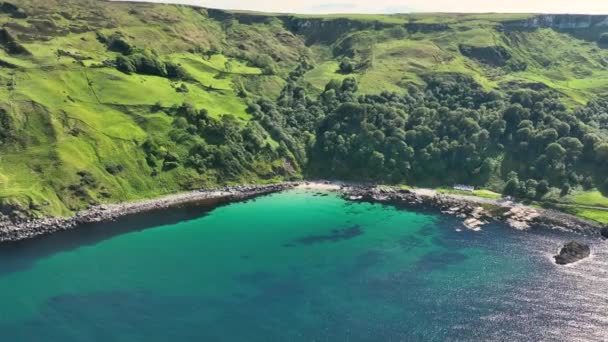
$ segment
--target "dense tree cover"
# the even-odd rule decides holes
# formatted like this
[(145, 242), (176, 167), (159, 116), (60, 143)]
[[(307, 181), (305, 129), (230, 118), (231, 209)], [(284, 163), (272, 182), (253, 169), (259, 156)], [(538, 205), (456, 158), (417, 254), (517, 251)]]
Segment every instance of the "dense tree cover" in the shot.
[(273, 139), (281, 143), (282, 149), (289, 153), (298, 165), (306, 165), (308, 159), (307, 150), (314, 143), (316, 127), (321, 117), (325, 115), (326, 109), (319, 106), (312, 98), (308, 96), (305, 88), (298, 83), (305, 72), (311, 69), (311, 64), (303, 60), (299, 65), (288, 77), (287, 84), (276, 101), (263, 98), (249, 104), (249, 111), (253, 116), (268, 132)]
[(171, 170), (181, 165), (195, 170), (202, 175), (214, 174), (220, 180), (237, 180), (248, 174), (254, 174), (262, 178), (271, 178), (277, 175), (288, 176), (294, 171), (294, 165), (290, 161), (291, 156), (287, 152), (287, 148), (276, 148), (271, 145), (268, 138), (268, 134), (262, 126), (256, 121), (251, 121), (244, 125), (240, 122), (233, 115), (227, 114), (218, 119), (210, 117), (206, 109), (197, 109), (193, 104), (185, 103), (165, 110), (175, 118), (173, 123), (174, 129), (170, 134), (171, 139), (180, 145), (187, 146), (188, 150), (186, 155), (181, 156), (162, 147), (152, 140), (146, 141), (142, 147), (147, 156), (146, 160), (149, 166), (155, 169), (155, 173)]
[(482, 120), (491, 120), (490, 111), (499, 105), (496, 101), (497, 95), (483, 92), (479, 86), (461, 77), (447, 80), (439, 77), (428, 77), (426, 93), (415, 87), (410, 88), (408, 95), (402, 96), (391, 93), (354, 98), (348, 91), (355, 80), (348, 80), (339, 88), (333, 90), (338, 92), (336, 108), (319, 124), (317, 142), (312, 152), (313, 157), (312, 172), (331, 172), (343, 177), (396, 182), (470, 182), (473, 175), (477, 182), (486, 182), (495, 166), (491, 158), (494, 152), (489, 130), (481, 128)]
[(579, 108), (575, 110), (575, 115), (580, 119), (592, 126), (601, 129), (608, 129), (608, 99), (604, 98), (598, 98), (589, 102), (586, 106)]
[(406, 95), (386, 92), (377, 95), (355, 96), (357, 81), (350, 77), (341, 82), (331, 81), (317, 98), (312, 98), (298, 82), (298, 76), (296, 71), (276, 102), (262, 99), (251, 105), (250, 110), (276, 141), (286, 146), (301, 165), (306, 165), (310, 175), (336, 178), (440, 185), (458, 183), (485, 185), (493, 178), (504, 181), (506, 193), (531, 198), (544, 196), (552, 186), (560, 188), (565, 195), (574, 186), (608, 188), (608, 140), (602, 130), (606, 128), (606, 102), (599, 100), (573, 112), (566, 109), (554, 92), (523, 89), (503, 93), (486, 91), (469, 77), (453, 74), (435, 74), (426, 77), (426, 88), (410, 86)]

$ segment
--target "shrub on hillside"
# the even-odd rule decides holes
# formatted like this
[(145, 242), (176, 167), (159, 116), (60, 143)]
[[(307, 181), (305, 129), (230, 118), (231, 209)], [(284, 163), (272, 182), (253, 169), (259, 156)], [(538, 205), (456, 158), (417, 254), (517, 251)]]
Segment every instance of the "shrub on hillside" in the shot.
[(189, 88), (184, 84), (182, 83), (180, 86), (176, 87), (176, 92), (181, 93), (187, 93), (189, 92)]
[(117, 69), (122, 72), (129, 74), (135, 73), (140, 74), (149, 75), (185, 80), (191, 79), (186, 70), (181, 65), (170, 62), (164, 62), (154, 55), (148, 52), (143, 52), (127, 56), (121, 55), (116, 57), (115, 64)]
[(12, 119), (9, 113), (4, 109), (0, 107), (0, 145), (8, 141), (13, 137), (14, 131), (12, 123)]
[(389, 35), (393, 38), (398, 39), (402, 39), (406, 38), (407, 34), (407, 30), (402, 26), (395, 26), (389, 30)]
[(123, 33), (119, 32), (116, 32), (108, 36), (101, 32), (96, 33), (98, 41), (105, 45), (106, 45), (107, 49), (111, 51), (118, 52), (125, 55), (128, 55), (134, 52), (134, 47), (130, 43)]
[(262, 69), (264, 73), (268, 75), (272, 75), (276, 74), (276, 65), (273, 59), (269, 55), (261, 54), (259, 55), (253, 56), (250, 60), (252, 65), (261, 69)]
[(346, 58), (342, 60), (339, 66), (339, 72), (343, 74), (350, 74), (354, 72), (355, 70), (355, 66), (350, 59)]

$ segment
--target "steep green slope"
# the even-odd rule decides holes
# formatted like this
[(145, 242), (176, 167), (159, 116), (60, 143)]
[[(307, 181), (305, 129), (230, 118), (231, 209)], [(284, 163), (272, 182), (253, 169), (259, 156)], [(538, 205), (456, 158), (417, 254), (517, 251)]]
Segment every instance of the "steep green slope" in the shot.
[[(602, 24), (602, 18), (585, 16), (543, 17), (528, 15), (467, 15), (319, 16), (281, 15), (213, 10), (183, 6), (136, 3), (113, 3), (100, 0), (7, 0), (0, 7), (0, 192), (3, 213), (67, 215), (92, 203), (134, 200), (198, 187), (228, 183), (277, 181), (308, 176), (339, 177), (440, 184), (457, 180), (502, 188), (513, 170), (523, 177), (540, 181), (538, 174), (521, 166), (533, 160), (513, 160), (500, 150), (470, 159), (467, 168), (475, 170), (488, 158), (501, 165), (481, 179), (466, 172), (447, 178), (439, 171), (426, 180), (422, 172), (404, 172), (385, 172), (364, 160), (358, 160), (371, 169), (358, 173), (347, 165), (328, 160), (331, 149), (322, 150), (331, 133), (344, 134), (345, 127), (328, 127), (327, 118), (339, 118), (341, 105), (365, 100), (374, 107), (379, 101), (398, 109), (403, 132), (415, 130), (414, 110), (423, 105), (431, 110), (424, 122), (436, 117), (433, 111), (454, 102), (474, 112), (479, 124), (501, 115), (507, 105), (522, 102), (509, 99), (517, 89), (526, 89), (541, 97), (530, 106), (550, 98), (565, 104), (554, 111), (569, 113), (608, 91), (608, 52), (599, 41), (608, 28)], [(455, 102), (435, 94), (416, 103), (404, 98), (422, 91), (433, 92), (428, 83), (435, 75), (448, 75), (444, 82), (472, 82), (469, 93), (460, 92)], [(577, 138), (593, 133), (598, 147), (606, 140), (605, 105), (597, 105), (577, 117), (586, 128), (558, 138)], [(592, 177), (590, 187), (603, 185), (597, 171), (605, 164), (590, 161), (586, 164), (564, 159), (564, 175), (551, 179), (550, 186), (559, 187), (574, 169), (581, 178)], [(486, 113), (487, 99), (469, 107), (462, 98), (491, 94), (502, 102)], [(389, 151), (371, 151), (362, 158), (391, 159)], [(535, 131), (550, 128), (552, 123), (531, 120)], [(467, 140), (479, 131), (450, 136), (451, 140)], [(356, 98), (360, 95), (378, 95), (387, 91), (395, 94), (381, 98)], [(407, 166), (418, 165), (418, 146)], [(348, 134), (365, 134), (360, 128), (347, 128)], [(392, 128), (384, 127), (381, 146)], [(511, 137), (505, 145), (508, 150), (514, 146)], [(574, 188), (583, 182), (569, 180)], [(426, 171), (430, 164), (414, 167)], [(415, 147), (403, 137), (396, 139)]]

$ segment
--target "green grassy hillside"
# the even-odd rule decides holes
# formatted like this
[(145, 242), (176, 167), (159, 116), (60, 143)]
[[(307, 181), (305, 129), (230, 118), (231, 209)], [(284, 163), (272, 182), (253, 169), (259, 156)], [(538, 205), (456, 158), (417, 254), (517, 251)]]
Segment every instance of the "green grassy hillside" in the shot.
[[(330, 81), (356, 80), (358, 86), (350, 99), (338, 99), (339, 103), (354, 101), (355, 96), (392, 92), (400, 96), (408, 94), (410, 87), (426, 88), (429, 75), (460, 75), (475, 82), (486, 93), (508, 94), (517, 88), (549, 92), (571, 111), (608, 92), (608, 53), (601, 40), (608, 27), (573, 28), (538, 24), (533, 15), (390, 15), (314, 16), (229, 12), (183, 6), (135, 3), (115, 3), (97, 0), (4, 0), (0, 6), (0, 186), (0, 201), (4, 214), (67, 215), (92, 203), (126, 201), (224, 183), (268, 182), (307, 176), (319, 132), (320, 122), (333, 105), (311, 107), (315, 97), (325, 98)], [(508, 175), (495, 174), (487, 183), (500, 191)], [(604, 142), (606, 126), (595, 124), (594, 131)]]

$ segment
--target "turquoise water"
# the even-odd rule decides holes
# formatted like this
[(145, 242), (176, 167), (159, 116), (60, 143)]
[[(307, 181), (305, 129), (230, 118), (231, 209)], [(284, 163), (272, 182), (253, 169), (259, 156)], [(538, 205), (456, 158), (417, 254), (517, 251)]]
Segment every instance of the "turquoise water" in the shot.
[[(604, 243), (569, 234), (550, 231), (518, 232), (500, 225), (487, 226), (482, 232), (459, 231), (462, 225), (455, 219), (430, 212), (413, 212), (376, 204), (346, 202), (331, 193), (295, 190), (208, 210), (203, 208), (189, 207), (131, 216), (114, 223), (99, 224), (23, 243), (0, 246), (0, 290), (1, 296), (0, 329), (3, 341), (420, 341), (471, 340), (603, 340), (608, 337), (608, 260)], [(594, 257), (571, 267), (556, 267), (549, 258), (564, 241), (574, 237), (593, 243)]]

